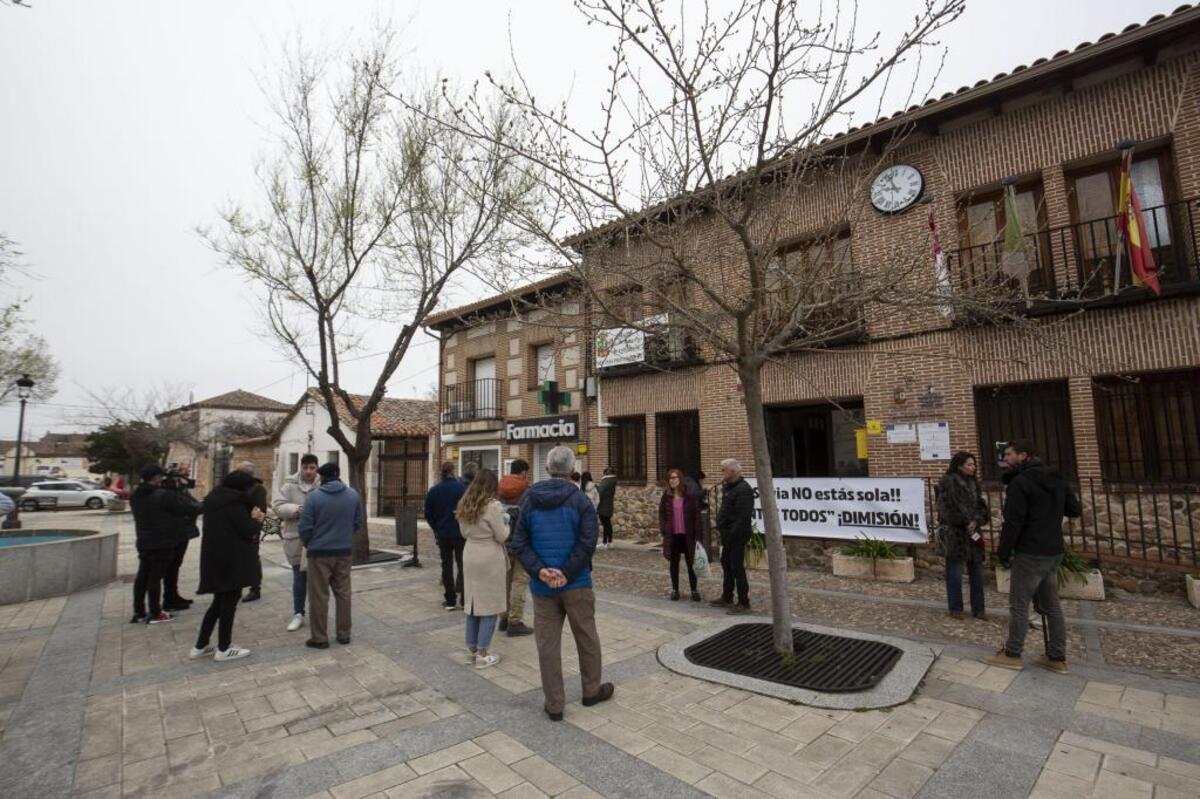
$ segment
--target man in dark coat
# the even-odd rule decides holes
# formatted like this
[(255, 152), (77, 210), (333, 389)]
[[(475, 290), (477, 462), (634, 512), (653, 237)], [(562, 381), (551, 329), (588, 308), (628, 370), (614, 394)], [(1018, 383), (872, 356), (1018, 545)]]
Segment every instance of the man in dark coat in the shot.
[[(141, 482), (131, 495), (131, 506), (135, 527), (139, 566), (134, 585), (132, 623), (160, 623), (172, 621), (174, 617), (163, 609), (161, 601), (163, 585), (171, 568), (180, 545), (185, 545), (201, 508), (188, 494), (162, 488), (164, 469), (156, 464), (149, 464), (140, 471)], [(149, 595), (149, 615), (144, 604)]]
[[(261, 479), (255, 476), (256, 468), (254, 463), (249, 461), (242, 461), (234, 469), (250, 475), (254, 482), (249, 494), (252, 504), (265, 514), (268, 508), (269, 502), (268, 493)], [(261, 597), (262, 573), (261, 559), (256, 555), (256, 578), (243, 598), (243, 602), (258, 601)], [(256, 544), (256, 554), (260, 545)]]
[[(455, 513), (459, 501), (466, 491), (467, 485), (455, 477), (455, 465), (451, 462), (445, 462), (441, 468), (441, 481), (427, 492), (425, 500), (425, 518), (433, 531), (440, 551), (444, 594), (443, 608), (449, 612), (461, 607), (463, 591), (462, 563), (465, 544)], [(457, 578), (453, 571), (457, 564)]]
[[(182, 597), (178, 589), (179, 574), (186, 555), (190, 540), (198, 538), (200, 533), (193, 516), (185, 526), (185, 537), (176, 547), (163, 581), (163, 609), (169, 612), (189, 609), (193, 600)], [(195, 488), (195, 482), (190, 476), (190, 464), (182, 463), (163, 477), (161, 485), (163, 489), (179, 493), (183, 500), (199, 509), (200, 503), (190, 491)]]
[(1063, 556), (1062, 524), (1064, 517), (1077, 518), (1081, 515), (1081, 505), (1064, 476), (1039, 461), (1031, 442), (1019, 440), (1010, 443), (1004, 453), (1007, 469), (1002, 479), (1007, 488), (1003, 511), (1003, 520), (997, 558), (1002, 565), (1011, 565), (1009, 628), (1007, 642), (997, 654), (983, 659), (990, 664), (1016, 670), (1023, 668), (1021, 655), (1027, 631), (1030, 601), (1034, 600), (1047, 621), (1049, 636), (1047, 651), (1035, 663), (1057, 673), (1067, 673), (1065, 620), (1059, 601), (1057, 586), (1057, 571)]
[[(730, 613), (745, 613), (750, 611), (748, 579), (745, 568), (745, 550), (752, 533), (752, 520), (754, 508), (754, 490), (743, 478), (740, 463), (732, 458), (721, 462), (723, 481), (721, 505), (718, 513), (717, 524), (721, 539), (721, 561), (723, 576), (722, 596), (709, 604), (715, 607), (728, 607)], [(737, 604), (733, 604), (735, 584), (737, 591)]]
[[(201, 547), (199, 594), (212, 593), (213, 600), (202, 621), (196, 643), (190, 654), (193, 659), (211, 656), (220, 662), (248, 657), (250, 650), (232, 644), (232, 628), (241, 590), (256, 579), (257, 547), (264, 513), (253, 502), (254, 477), (244, 471), (234, 470), (227, 475), (219, 486), (209, 493), (203, 504), (203, 535)], [(209, 644), (215, 627), (218, 633), (218, 643), (215, 649)]]

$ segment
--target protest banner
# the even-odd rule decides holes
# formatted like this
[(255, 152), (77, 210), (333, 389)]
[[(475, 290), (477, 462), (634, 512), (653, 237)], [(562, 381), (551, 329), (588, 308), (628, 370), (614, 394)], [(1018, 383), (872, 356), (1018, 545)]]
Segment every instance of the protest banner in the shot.
[[(850, 540), (864, 536), (902, 544), (922, 544), (928, 541), (924, 481), (918, 478), (775, 478), (774, 483), (783, 536)], [(756, 481), (746, 478), (755, 491), (755, 518), (762, 530), (762, 508)]]

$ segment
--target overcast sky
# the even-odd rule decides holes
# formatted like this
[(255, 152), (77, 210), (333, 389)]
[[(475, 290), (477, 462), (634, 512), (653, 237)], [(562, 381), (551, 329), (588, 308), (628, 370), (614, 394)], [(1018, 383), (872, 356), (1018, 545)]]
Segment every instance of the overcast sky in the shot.
[[(239, 387), (291, 402), (304, 390), (304, 377), (256, 335), (255, 295), (197, 237), (195, 227), (215, 222), (215, 210), (228, 199), (254, 202), (253, 165), (270, 144), (262, 126), (269, 120), (256, 76), (276, 73), (281, 44), (292, 34), (330, 47), (386, 17), (400, 27), (414, 67), (472, 82), (486, 69), (509, 69), (509, 27), (520, 64), (541, 99), (568, 95), (587, 109), (597, 105), (608, 50), (594, 29), (585, 29), (568, 0), (462, 0), (434, 2), (143, 0), (31, 0), (32, 9), (0, 7), (0, 229), (19, 243), (36, 278), (26, 284), (32, 327), (47, 339), (63, 370), (58, 396), (29, 410), (26, 435), (71, 428), (86, 400), (84, 387), (128, 386), (139, 391), (164, 383), (189, 386), (197, 400)], [(982, 79), (1175, 8), (1177, 0), (969, 0), (966, 14), (941, 38), (949, 50), (937, 93)], [(417, 346), (389, 385), (389, 396), (420, 396), (436, 381), (436, 345)], [(861, 19), (883, 32), (911, 20), (913, 0), (864, 0)], [(369, 389), (380, 359), (364, 359), (349, 374), (352, 391)], [(16, 437), (16, 411), (0, 408), (0, 438)], [(459, 292), (452, 304), (475, 299)]]

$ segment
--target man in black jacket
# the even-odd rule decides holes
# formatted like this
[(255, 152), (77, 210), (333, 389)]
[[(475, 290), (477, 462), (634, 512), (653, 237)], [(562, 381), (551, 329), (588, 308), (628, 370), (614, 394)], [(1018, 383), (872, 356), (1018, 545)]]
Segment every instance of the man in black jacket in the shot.
[[(750, 611), (748, 579), (745, 568), (745, 550), (752, 532), (752, 519), (754, 508), (754, 489), (743, 479), (741, 465), (735, 459), (725, 459), (721, 464), (723, 479), (722, 499), (717, 519), (717, 525), (722, 543), (721, 561), (723, 576), (723, 589), (721, 598), (709, 603), (715, 607), (728, 607), (730, 613), (745, 613)], [(733, 603), (735, 584), (737, 591), (737, 604)]]
[[(155, 463), (142, 468), (140, 473), (142, 480), (131, 496), (131, 509), (134, 518), (139, 567), (134, 586), (134, 613), (131, 623), (145, 622), (152, 624), (173, 621), (173, 616), (162, 609), (162, 587), (180, 544), (185, 544), (200, 509), (199, 504), (182, 492), (162, 488), (164, 470)], [(149, 613), (147, 616), (145, 604), (147, 593), (149, 597)]]
[(1063, 556), (1062, 523), (1064, 517), (1079, 518), (1082, 508), (1065, 477), (1039, 460), (1030, 441), (1017, 440), (1010, 443), (1004, 453), (1007, 469), (1002, 479), (1007, 487), (997, 558), (1002, 565), (1011, 567), (1009, 631), (1005, 645), (997, 654), (983, 659), (989, 664), (1016, 670), (1023, 669), (1021, 655), (1027, 631), (1030, 601), (1036, 599), (1036, 605), (1047, 618), (1049, 641), (1046, 653), (1037, 660), (1037, 664), (1057, 673), (1067, 673), (1065, 621), (1059, 601), (1057, 586), (1057, 570)]

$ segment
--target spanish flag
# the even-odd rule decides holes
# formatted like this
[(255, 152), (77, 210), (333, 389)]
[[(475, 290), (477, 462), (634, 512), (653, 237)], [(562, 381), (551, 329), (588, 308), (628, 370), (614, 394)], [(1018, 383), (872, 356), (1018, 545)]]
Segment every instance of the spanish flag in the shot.
[(1127, 245), (1127, 253), (1133, 280), (1136, 285), (1148, 287), (1157, 295), (1161, 294), (1158, 278), (1158, 272), (1149, 243), (1142, 211), (1131, 177), (1132, 157), (1132, 147), (1125, 150), (1121, 165), (1120, 177), (1118, 225)]

